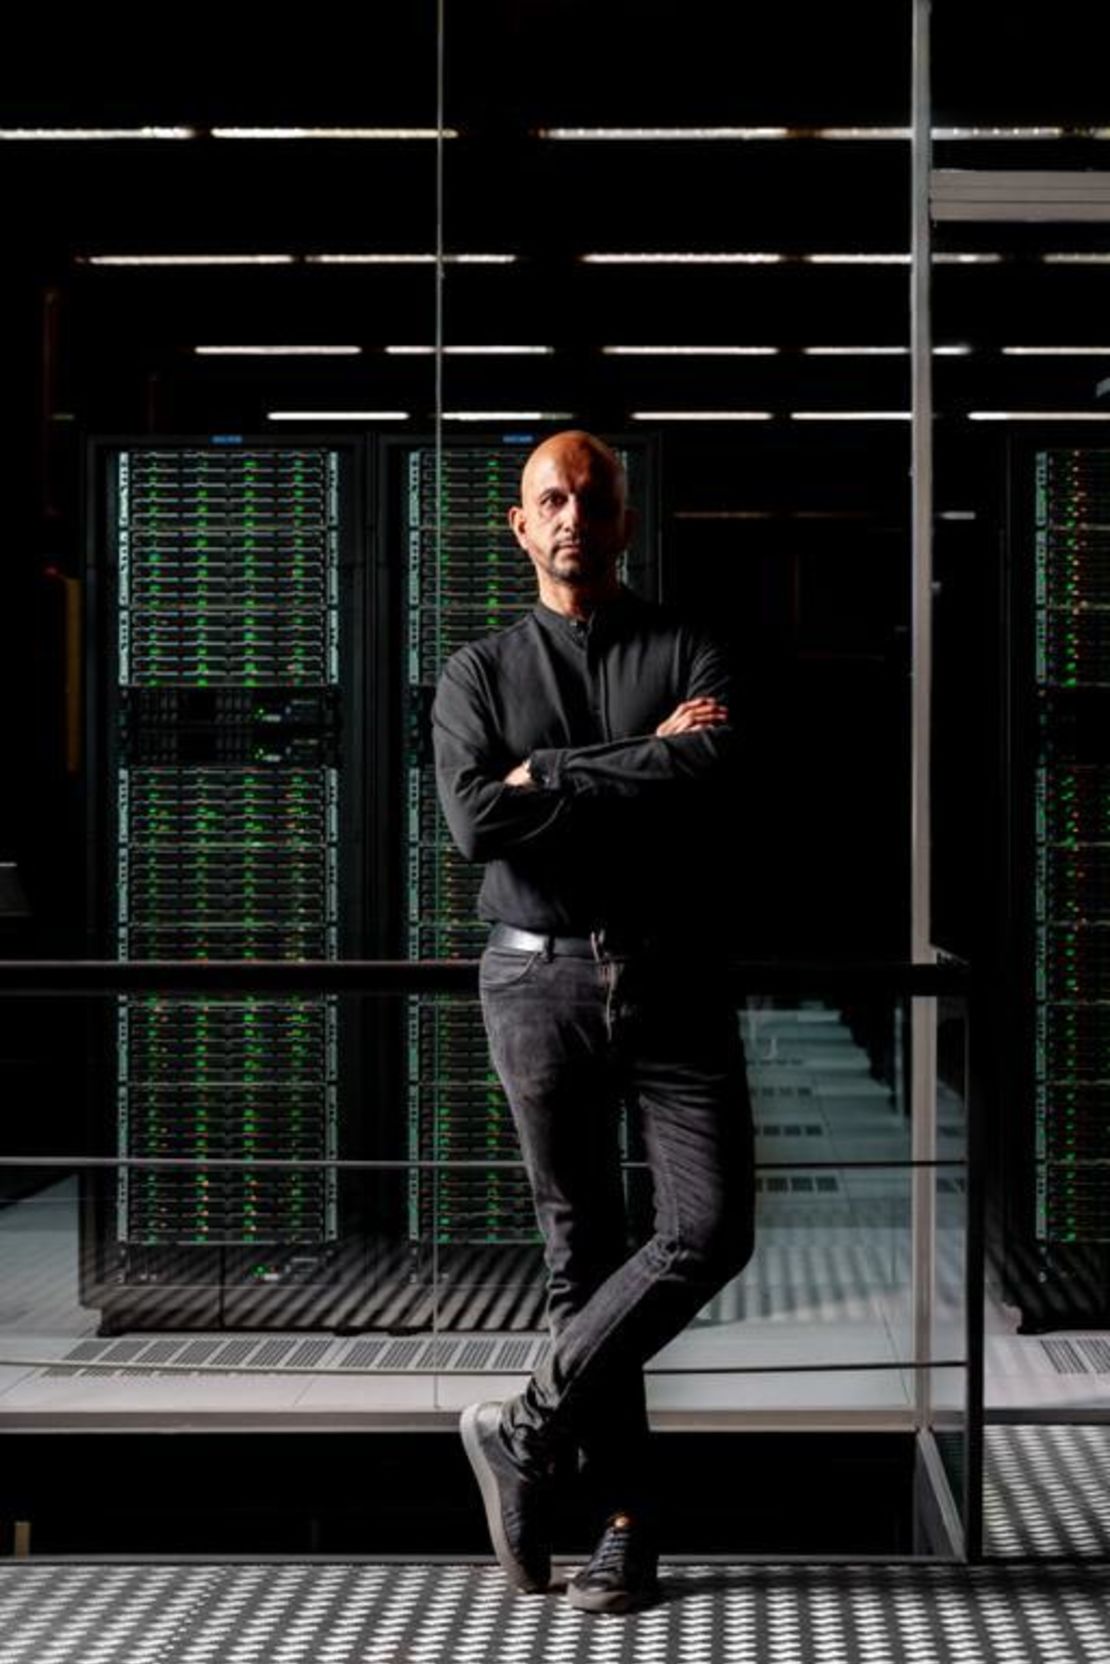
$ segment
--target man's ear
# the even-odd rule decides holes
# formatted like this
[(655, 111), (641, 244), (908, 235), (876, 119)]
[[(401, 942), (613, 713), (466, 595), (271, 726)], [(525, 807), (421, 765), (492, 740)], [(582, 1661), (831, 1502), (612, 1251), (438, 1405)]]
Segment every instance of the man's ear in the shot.
[(518, 542), (522, 548), (527, 548), (525, 537), (525, 514), (523, 508), (518, 505), (513, 505), (508, 512), (508, 522)]

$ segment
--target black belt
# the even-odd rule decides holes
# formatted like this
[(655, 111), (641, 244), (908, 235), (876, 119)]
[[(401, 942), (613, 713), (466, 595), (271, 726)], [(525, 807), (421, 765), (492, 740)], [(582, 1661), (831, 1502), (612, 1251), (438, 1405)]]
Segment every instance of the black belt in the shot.
[(615, 932), (611, 934), (603, 928), (587, 936), (565, 936), (536, 932), (503, 923), (494, 923), (489, 938), (489, 945), (520, 952), (542, 951), (549, 957), (556, 955), (597, 958), (603, 953), (619, 955), (648, 951), (659, 942), (647, 936)]

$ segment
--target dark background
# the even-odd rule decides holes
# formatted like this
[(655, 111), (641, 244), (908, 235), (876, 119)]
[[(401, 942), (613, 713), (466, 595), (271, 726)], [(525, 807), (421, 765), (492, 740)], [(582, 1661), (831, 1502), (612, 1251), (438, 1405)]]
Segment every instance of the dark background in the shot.
[[(823, 126), (906, 127), (910, 119), (910, 5), (741, 8), (704, 4), (446, 3), (442, 41), (430, 0), (348, 19), (324, 12), (290, 22), (207, 13), (59, 30), (45, 17), (14, 30), (0, 88), (0, 128), (190, 125), (198, 136), (179, 142), (0, 141), (0, 191), (8, 233), (1, 275), (3, 560), (0, 857), (17, 861), (32, 909), (16, 952), (83, 954), (82, 776), (65, 749), (63, 579), (81, 573), (83, 440), (94, 434), (272, 433), (269, 409), (408, 409), (407, 431), (429, 432), (437, 405), (434, 359), (382, 351), (435, 340), (434, 266), (319, 266), (299, 258), (321, 252), (434, 252), (439, 204), (445, 252), (512, 252), (514, 265), (446, 265), (441, 291), (445, 343), (550, 344), (552, 355), (443, 358), (443, 409), (542, 410), (602, 431), (629, 431), (635, 410), (771, 410), (774, 421), (662, 422), (662, 541), (672, 595), (728, 631), (738, 651), (749, 737), (751, 912), (747, 954), (881, 957), (908, 951), (910, 524), (908, 421), (793, 421), (789, 412), (909, 410), (909, 356), (811, 356), (805, 346), (909, 345), (909, 270), (904, 264), (594, 265), (588, 251), (907, 253), (910, 234), (910, 149), (907, 139), (819, 139)], [(1105, 338), (1104, 269), (1041, 262), (1041, 250), (1101, 250), (1100, 227), (941, 227), (937, 249), (1001, 252), (997, 264), (937, 265), (933, 286), (935, 341), (974, 349), (937, 362), (934, 941), (986, 961), (999, 939), (991, 883), (997, 808), (996, 630), (1006, 424), (969, 422), (970, 409), (1096, 409), (1099, 357), (1007, 358), (1003, 344), (1098, 344)], [(933, 24), (934, 123), (979, 129), (980, 137), (937, 143), (937, 166), (1101, 167), (1108, 149), (1090, 7), (1022, 8), (937, 4)], [(221, 141), (213, 126), (435, 126), (440, 60), (446, 126), (441, 191), (432, 141)], [(555, 141), (549, 127), (669, 127), (785, 126), (788, 140)], [(293, 253), (291, 266), (94, 268), (89, 255)], [(219, 343), (356, 343), (364, 351), (350, 359), (207, 359), (192, 349)], [(610, 356), (610, 344), (777, 346), (773, 357)], [(1055, 138), (984, 138), (985, 129), (1062, 126)]]

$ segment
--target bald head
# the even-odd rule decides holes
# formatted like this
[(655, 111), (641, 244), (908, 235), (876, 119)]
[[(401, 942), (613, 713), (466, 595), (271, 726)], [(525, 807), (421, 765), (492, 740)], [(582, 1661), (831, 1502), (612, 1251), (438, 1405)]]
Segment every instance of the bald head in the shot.
[(607, 473), (615, 483), (623, 506), (627, 491), (625, 470), (616, 452), (603, 440), (584, 430), (563, 430), (546, 438), (530, 454), (525, 463), (521, 477), (521, 501), (526, 503), (536, 478), (550, 461), (557, 463), (576, 455), (591, 461), (596, 472)]
[(558, 611), (579, 616), (620, 589), (616, 566), (629, 538), (633, 521), (626, 505), (626, 482), (622, 462), (605, 442), (584, 430), (565, 430), (544, 440), (530, 455), (521, 474), (521, 504), (509, 511), (509, 521), (519, 544), (536, 568), (541, 600)]

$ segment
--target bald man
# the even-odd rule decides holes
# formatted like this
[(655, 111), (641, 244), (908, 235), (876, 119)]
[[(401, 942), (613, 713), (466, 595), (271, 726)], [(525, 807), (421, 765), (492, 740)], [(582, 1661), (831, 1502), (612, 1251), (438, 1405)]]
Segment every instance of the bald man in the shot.
[[(753, 1250), (754, 1193), (751, 1113), (736, 1015), (727, 980), (729, 899), (735, 877), (727, 814), (737, 786), (728, 665), (717, 642), (670, 609), (638, 597), (619, 580), (618, 565), (634, 528), (621, 463), (601, 439), (576, 429), (547, 438), (528, 458), (509, 525), (537, 575), (538, 602), (517, 624), (456, 651), (444, 667), (433, 708), (437, 782), (448, 826), (464, 857), (485, 865), (478, 912), (492, 927), (480, 964), (480, 999), (492, 1060), (513, 1114), (545, 1247), (551, 1347), (521, 1393), (505, 1402), (472, 1405), (462, 1414), (461, 1437), (480, 1486), (495, 1553), (514, 1586), (533, 1593), (549, 1588), (552, 1490), (581, 1452), (605, 1522), (591, 1560), (567, 1586), (568, 1600), (587, 1611), (627, 1611), (655, 1600), (661, 1519), (651, 1482), (643, 1367), (747, 1262)], [(633, 1249), (628, 1242), (619, 1142), (621, 1100), (635, 1101), (654, 1190), (654, 1234)]]

